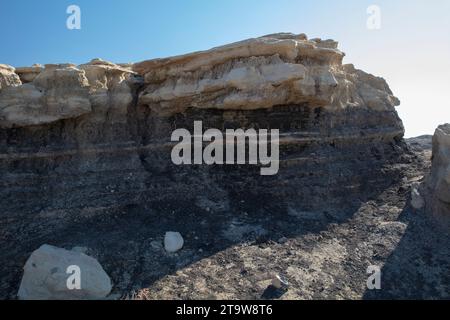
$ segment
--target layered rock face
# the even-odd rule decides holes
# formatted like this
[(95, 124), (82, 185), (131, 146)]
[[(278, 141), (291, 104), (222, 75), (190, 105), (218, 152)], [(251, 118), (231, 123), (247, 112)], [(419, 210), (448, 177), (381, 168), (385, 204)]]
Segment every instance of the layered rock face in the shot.
[[(119, 208), (128, 208), (145, 204), (157, 209), (162, 204), (185, 206), (187, 210), (208, 210), (234, 210), (242, 202), (248, 203), (247, 211), (275, 210), (285, 215), (293, 207), (299, 210), (309, 210), (333, 207), (342, 209), (378, 193), (400, 176), (398, 166), (405, 148), (402, 138), (404, 129), (394, 107), (399, 104), (384, 80), (342, 63), (344, 55), (333, 40), (307, 39), (305, 35), (275, 34), (204, 51), (171, 58), (146, 61), (129, 66), (94, 60), (84, 65), (47, 65), (16, 69), (1, 65), (0, 70), (0, 203), (3, 238), (10, 244), (34, 249), (55, 230), (80, 217)], [(199, 165), (175, 166), (171, 160), (171, 133), (179, 127), (192, 131), (194, 121), (203, 121), (203, 129), (280, 129), (280, 172), (273, 176), (260, 176), (258, 167), (250, 165)]]
[(203, 52), (165, 59), (147, 61), (134, 65), (134, 70), (143, 75), (147, 86), (140, 96), (140, 103), (148, 105), (150, 109), (165, 114), (173, 114), (183, 112), (189, 108), (216, 110), (246, 110), (269, 109), (279, 106), (308, 104), (317, 108), (326, 106), (328, 110), (337, 110), (349, 107), (358, 107), (380, 111), (391, 111), (394, 106), (399, 104), (384, 80), (355, 69), (352, 65), (341, 65), (344, 54), (337, 49), (337, 42), (316, 40), (308, 41), (304, 35), (279, 34), (245, 41)]
[(433, 152), (431, 173), (427, 178), (426, 182), (427, 208), (439, 219), (446, 223), (446, 225), (450, 226), (450, 124), (445, 124), (437, 128), (433, 138)]

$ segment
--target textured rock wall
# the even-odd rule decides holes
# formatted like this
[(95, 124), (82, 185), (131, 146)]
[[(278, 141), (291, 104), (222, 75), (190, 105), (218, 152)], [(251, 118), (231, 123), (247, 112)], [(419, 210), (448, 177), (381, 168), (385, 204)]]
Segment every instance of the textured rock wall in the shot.
[[(400, 161), (405, 147), (402, 139), (404, 130), (394, 107), (399, 103), (384, 80), (342, 63), (343, 54), (333, 40), (307, 39), (305, 35), (276, 34), (182, 56), (146, 61), (132, 65), (118, 65), (96, 59), (85, 65), (47, 65), (16, 69), (1, 65), (0, 70), (0, 226), (5, 240), (12, 245), (36, 247), (33, 242), (81, 215), (88, 215), (145, 203), (195, 203), (201, 211), (208, 202), (208, 207), (232, 210), (236, 204), (246, 200), (250, 212), (267, 206), (285, 215), (291, 207), (306, 210), (334, 207), (344, 208), (381, 191), (401, 174), (395, 164)], [(256, 166), (174, 166), (170, 160), (172, 130), (179, 128), (192, 129), (195, 120), (202, 120), (204, 129), (248, 128), (281, 129), (280, 170), (277, 176), (261, 177)], [(25, 240), (17, 234), (29, 234), (29, 240)]]
[(450, 227), (450, 124), (446, 124), (438, 127), (433, 137), (433, 148), (432, 165), (430, 175), (427, 177), (425, 186), (426, 201), (428, 210), (436, 217)]

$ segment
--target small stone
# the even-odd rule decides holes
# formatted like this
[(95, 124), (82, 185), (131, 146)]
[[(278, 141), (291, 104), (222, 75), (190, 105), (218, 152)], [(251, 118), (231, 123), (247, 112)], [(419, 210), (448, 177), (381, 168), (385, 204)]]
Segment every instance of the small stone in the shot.
[(151, 247), (156, 250), (162, 249), (162, 245), (160, 241), (155, 241), (157, 240), (153, 241), (150, 244)]
[(275, 275), (273, 279), (272, 280), (272, 286), (276, 288), (277, 289), (286, 289), (290, 286), (289, 285), (288, 281), (279, 275)]
[(283, 244), (284, 244), (289, 240), (285, 237), (281, 237), (278, 241), (278, 243)]
[(174, 253), (178, 251), (183, 247), (184, 243), (184, 242), (183, 238), (179, 232), (166, 232), (164, 242), (164, 246), (166, 251), (170, 253)]
[(414, 209), (419, 210), (423, 208), (425, 204), (424, 200), (419, 191), (417, 188), (412, 188), (411, 193), (411, 204)]

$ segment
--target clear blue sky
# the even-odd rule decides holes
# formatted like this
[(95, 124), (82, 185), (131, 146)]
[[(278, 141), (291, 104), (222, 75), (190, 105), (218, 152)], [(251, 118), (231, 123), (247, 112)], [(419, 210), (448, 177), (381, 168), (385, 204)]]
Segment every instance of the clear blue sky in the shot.
[[(306, 1), (294, 0), (173, 0), (163, 1), (141, 0), (39, 0), (0, 0), (0, 62), (16, 66), (62, 62), (83, 63), (97, 57), (116, 62), (132, 62), (190, 52), (270, 33), (285, 31), (307, 34), (311, 37), (332, 38), (340, 42), (340, 48), (347, 53), (346, 62), (352, 62), (359, 68), (387, 79), (394, 92), (402, 101), (402, 105), (398, 110), (405, 124), (409, 136), (432, 132), (439, 123), (450, 122), (449, 94), (450, 90), (450, 0), (382, 0), (378, 1), (354, 0), (337, 1), (327, 0)], [(66, 29), (67, 7), (73, 3), (81, 8), (81, 30), (70, 30)], [(367, 15), (366, 10), (371, 3), (381, 7), (381, 30), (368, 30), (366, 26)]]

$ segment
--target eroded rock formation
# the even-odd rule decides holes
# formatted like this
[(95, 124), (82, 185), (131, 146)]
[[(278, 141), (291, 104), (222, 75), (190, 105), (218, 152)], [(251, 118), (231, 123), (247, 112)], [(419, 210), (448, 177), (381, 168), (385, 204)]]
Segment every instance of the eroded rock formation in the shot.
[[(95, 206), (122, 205), (138, 201), (197, 196), (207, 193), (201, 185), (210, 184), (220, 194), (226, 196), (240, 189), (257, 195), (261, 192), (280, 197), (293, 197), (307, 206), (314, 206), (316, 197), (323, 197), (325, 191), (331, 202), (350, 192), (358, 193), (383, 178), (376, 174), (387, 160), (394, 160), (401, 153), (403, 128), (394, 108), (399, 103), (384, 80), (342, 63), (344, 55), (333, 40), (307, 39), (305, 35), (275, 34), (204, 51), (176, 57), (146, 61), (129, 66), (115, 64), (97, 59), (80, 66), (69, 64), (38, 66), (23, 68), (1, 67), (0, 116), (0, 151), (2, 182), (1, 198), (8, 212), (42, 211)], [(280, 129), (282, 148), (281, 164), (285, 168), (276, 178), (259, 180), (250, 166), (176, 167), (170, 162), (171, 132), (180, 127), (191, 129), (195, 120), (202, 120), (205, 128), (249, 128)], [(192, 185), (200, 188), (197, 193), (192, 191)]]
[[(333, 40), (307, 39), (305, 35), (275, 34), (204, 51), (171, 58), (146, 61), (132, 65), (118, 65), (97, 59), (79, 66), (69, 64), (38, 66), (16, 69), (0, 65), (0, 227), (6, 248), (1, 252), (1, 261), (7, 261), (20, 252), (30, 252), (72, 225), (115, 210), (126, 212), (144, 206), (165, 215), (172, 205), (195, 213), (219, 214), (223, 210), (249, 213), (267, 210), (285, 215), (293, 210), (309, 212), (332, 207), (343, 210), (375, 195), (401, 177), (400, 163), (404, 154), (403, 127), (394, 107), (399, 103), (384, 80), (342, 63), (344, 55)], [(192, 130), (194, 121), (203, 121), (203, 128), (280, 129), (280, 169), (278, 175), (267, 177), (260, 176), (258, 167), (249, 165), (175, 166), (169, 157), (174, 143), (170, 141), (172, 131), (177, 128)]]
[(21, 82), (19, 77), (15, 72), (15, 68), (12, 67), (7, 65), (1, 64), (0, 65), (0, 89), (5, 88), (11, 86), (17, 86), (21, 84)]
[(400, 103), (392, 94), (384, 80), (355, 69), (352, 65), (342, 65), (343, 53), (337, 49), (337, 42), (331, 40), (323, 41), (319, 39), (308, 41), (305, 35), (278, 34), (248, 40), (202, 52), (164, 59), (160, 59), (142, 62), (134, 65), (133, 69), (144, 76), (146, 87), (140, 96), (140, 103), (147, 105), (153, 110), (171, 114), (183, 111), (191, 107), (202, 109), (237, 110), (266, 109), (281, 105), (306, 103), (329, 109), (343, 109), (349, 107), (357, 107), (388, 111)]
[(425, 188), (425, 192), (427, 199), (427, 208), (437, 218), (450, 226), (450, 124), (438, 126), (433, 137), (433, 151), (431, 172), (426, 181)]
[(34, 126), (47, 124), (66, 119), (76, 118), (86, 114), (99, 113), (100, 109), (113, 112), (118, 110), (126, 113), (126, 108), (133, 98), (131, 90), (126, 81), (133, 72), (110, 63), (99, 60), (94, 60), (87, 64), (77, 67), (71, 64), (46, 65), (44, 69), (37, 66), (29, 68), (20, 68), (16, 71), (23, 83), (10, 75), (5, 74), (5, 85), (0, 94), (0, 126), (6, 128)]

